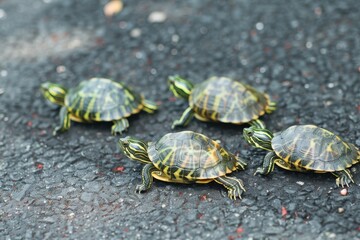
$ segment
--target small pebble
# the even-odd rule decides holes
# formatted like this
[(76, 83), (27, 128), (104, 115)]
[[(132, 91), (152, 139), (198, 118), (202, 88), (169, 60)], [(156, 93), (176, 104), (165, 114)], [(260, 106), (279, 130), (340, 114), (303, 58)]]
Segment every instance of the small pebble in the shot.
[(6, 16), (6, 12), (2, 9), (0, 9), (0, 19), (7, 17)]
[(331, 88), (333, 88), (335, 86), (334, 83), (328, 83), (328, 87)]
[(56, 72), (58, 73), (62, 73), (66, 71), (66, 67), (62, 65), (58, 66), (57, 65)]
[(1, 70), (0, 73), (1, 77), (6, 77), (8, 74), (7, 70)]
[(177, 55), (178, 52), (177, 49), (172, 49), (171, 52), (172, 55)]
[(122, 29), (126, 29), (128, 25), (127, 22), (123, 21), (120, 21), (119, 24), (119, 28)]
[(131, 37), (135, 38), (140, 37), (142, 33), (141, 29), (137, 28), (135, 28), (131, 30), (130, 35)]
[(103, 11), (104, 11), (105, 16), (110, 17), (122, 11), (123, 7), (123, 2), (119, 0), (115, 0), (108, 2), (104, 7)]
[(320, 7), (316, 7), (314, 10), (314, 13), (318, 16), (320, 16), (322, 13), (322, 9)]
[(340, 193), (342, 196), (346, 196), (348, 192), (349, 191), (345, 188), (343, 188), (340, 192)]
[(255, 26), (257, 30), (261, 31), (262, 30), (264, 29), (264, 24), (261, 22), (256, 23), (256, 26)]
[(179, 35), (175, 35), (177, 34), (173, 35), (172, 36), (171, 40), (172, 38), (172, 42), (177, 43), (178, 42), (180, 38)]
[(295, 182), (299, 185), (303, 186), (304, 184), (304, 182), (300, 181)]
[(167, 17), (166, 13), (160, 11), (156, 11), (154, 12), (153, 12), (149, 15), (148, 20), (149, 22), (154, 23), (160, 23), (165, 21)]
[(342, 213), (346, 210), (345, 209), (340, 207), (339, 209), (338, 207), (338, 213)]

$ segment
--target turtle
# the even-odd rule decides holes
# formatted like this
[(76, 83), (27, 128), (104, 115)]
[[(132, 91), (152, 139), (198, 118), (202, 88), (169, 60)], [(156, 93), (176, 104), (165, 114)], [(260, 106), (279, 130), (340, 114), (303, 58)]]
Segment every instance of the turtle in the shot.
[(140, 193), (147, 190), (151, 187), (154, 178), (165, 182), (184, 183), (207, 183), (214, 181), (224, 186), (228, 191), (228, 196), (232, 199), (241, 198), (241, 194), (245, 191), (242, 180), (226, 175), (236, 170), (243, 170), (247, 164), (240, 157), (233, 154), (224, 148), (217, 142), (202, 134), (190, 131), (181, 131), (183, 132), (169, 133), (165, 135), (157, 141), (148, 143), (129, 136), (119, 139), (119, 145), (121, 150), (128, 158), (139, 161), (146, 164), (142, 170), (142, 184), (136, 186), (136, 192)]
[(47, 82), (41, 84), (41, 90), (45, 98), (51, 102), (62, 106), (60, 112), (60, 125), (53, 130), (53, 135), (65, 131), (69, 129), (71, 120), (78, 122), (90, 122), (111, 121), (114, 123), (112, 127), (112, 134), (121, 133), (130, 126), (127, 119), (130, 115), (135, 114), (143, 110), (149, 113), (153, 113), (158, 107), (154, 102), (144, 99), (143, 96), (135, 92), (120, 82), (116, 82), (112, 80), (103, 78), (90, 78), (92, 79), (82, 81), (75, 88), (67, 89), (59, 84)]
[(259, 174), (266, 175), (273, 171), (275, 164), (284, 169), (301, 172), (310, 171), (317, 173), (322, 173), (331, 172), (336, 178), (336, 185), (344, 187), (344, 185), (349, 186), (349, 183), (354, 182), (352, 175), (348, 168), (360, 161), (360, 151), (355, 145), (348, 143), (335, 134), (328, 130), (314, 125), (294, 125), (282, 131), (272, 134), (270, 130), (257, 128), (252, 126), (243, 130), (243, 134), (248, 143), (256, 147), (269, 151), (263, 160), (262, 167), (257, 168), (255, 175)]
[(178, 126), (186, 126), (194, 116), (201, 121), (210, 121), (237, 124), (249, 123), (250, 125), (265, 129), (264, 123), (258, 118), (266, 113), (270, 113), (276, 110), (276, 103), (270, 100), (269, 96), (244, 83), (239, 82), (227, 77), (222, 77), (214, 76), (205, 81), (194, 86), (191, 82), (177, 75), (168, 77), (170, 89), (176, 97), (181, 97), (189, 101), (189, 107), (183, 113), (180, 119), (174, 121), (172, 125), (172, 129)]

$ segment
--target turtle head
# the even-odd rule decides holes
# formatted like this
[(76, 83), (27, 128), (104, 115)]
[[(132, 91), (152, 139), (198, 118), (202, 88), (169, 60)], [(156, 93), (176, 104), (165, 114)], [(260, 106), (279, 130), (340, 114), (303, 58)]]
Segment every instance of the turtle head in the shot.
[(169, 86), (170, 84), (170, 89), (176, 97), (181, 97), (187, 100), (193, 88), (193, 84), (189, 81), (180, 77), (181, 76), (175, 75), (173, 76), (169, 76), (168, 80)]
[(66, 89), (62, 86), (58, 84), (48, 82), (44, 82), (46, 83), (41, 84), (41, 90), (45, 98), (51, 102), (60, 105), (64, 105), (65, 96), (67, 93), (67, 89)]
[(142, 141), (136, 139), (129, 136), (128, 136), (124, 138), (120, 138), (119, 142), (119, 146), (122, 152), (128, 157), (133, 160), (136, 160), (145, 163), (151, 163), (151, 162), (148, 156), (147, 149), (148, 147), (146, 143)]
[(255, 147), (270, 151), (273, 151), (271, 144), (271, 141), (273, 137), (273, 135), (270, 131), (266, 129), (258, 128), (251, 126), (253, 127), (245, 128), (243, 131), (243, 135), (247, 142)]

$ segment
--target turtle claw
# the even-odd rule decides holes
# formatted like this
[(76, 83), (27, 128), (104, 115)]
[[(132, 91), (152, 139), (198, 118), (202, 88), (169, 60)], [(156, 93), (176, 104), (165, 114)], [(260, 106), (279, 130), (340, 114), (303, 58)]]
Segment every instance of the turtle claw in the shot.
[(349, 187), (349, 183), (352, 182), (354, 182), (351, 178), (349, 182), (349, 179), (343, 176), (340, 176), (342, 177), (338, 177), (336, 180), (336, 184), (338, 188), (339, 187), (341, 186), (343, 189), (345, 185), (346, 186)]
[(336, 185), (339, 187), (344, 187), (346, 184), (347, 188), (351, 182), (354, 183), (354, 181), (350, 172), (351, 171), (345, 170), (339, 172), (333, 173), (337, 178), (336, 179)]
[(55, 128), (52, 133), (53, 136), (56, 136), (58, 131), (60, 131), (56, 128)]
[(171, 128), (171, 129), (175, 129), (176, 127), (181, 126), (181, 125), (180, 121), (176, 120), (175, 120), (172, 125)]
[(236, 187), (229, 189), (228, 190), (228, 197), (233, 200), (236, 200), (237, 198), (242, 199), (241, 195), (242, 195), (243, 192), (246, 192), (246, 190), (243, 185), (243, 183), (241, 179), (237, 179), (238, 181), (238, 185)]
[(111, 134), (115, 136), (119, 133), (119, 135), (123, 135), (121, 134), (125, 131), (120, 131), (112, 129)]
[(126, 129), (125, 130), (121, 130), (117, 129), (114, 127), (112, 127), (111, 134), (115, 136), (118, 135), (116, 134), (122, 135), (123, 131), (124, 133)]
[(111, 131), (112, 135), (117, 135), (118, 132), (120, 135), (125, 131), (126, 131), (129, 126), (129, 123), (127, 119), (125, 118), (115, 121), (114, 122), (113, 127), (112, 125)]
[(57, 127), (56, 126), (52, 133), (53, 136), (55, 136), (59, 133), (64, 131), (64, 129), (60, 126)]
[(257, 174), (263, 175), (264, 173), (264, 169), (261, 167), (257, 168), (257, 169), (254, 174), (254, 176), (259, 175)]
[(136, 193), (140, 194), (140, 193), (145, 191), (146, 190), (144, 185), (142, 184), (138, 185), (137, 184), (135, 191)]
[(242, 199), (241, 195), (243, 192), (242, 190), (238, 189), (232, 189), (228, 191), (228, 197), (233, 200), (236, 200), (238, 196), (239, 199)]

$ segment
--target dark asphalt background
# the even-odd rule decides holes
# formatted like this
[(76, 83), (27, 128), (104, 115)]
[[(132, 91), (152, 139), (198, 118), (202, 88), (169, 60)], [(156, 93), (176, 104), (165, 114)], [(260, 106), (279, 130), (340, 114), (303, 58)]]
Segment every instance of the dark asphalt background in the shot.
[[(110, 136), (111, 124), (73, 124), (69, 132), (54, 137), (50, 134), (59, 121), (58, 109), (46, 103), (39, 90), (39, 84), (49, 80), (72, 87), (82, 80), (96, 76), (106, 77), (121, 81), (162, 105), (155, 115), (143, 113), (130, 118), (130, 127), (125, 135), (131, 135), (149, 141), (158, 139), (170, 130), (171, 123), (180, 116), (188, 104), (180, 99), (175, 100), (166, 83), (168, 74), (179, 74), (198, 83), (213, 75), (222, 75), (236, 78), (270, 94), (279, 105), (276, 112), (263, 118), (270, 130), (278, 131), (294, 124), (315, 124), (333, 131), (360, 147), (360, 18), (358, 1), (262, 1), (258, 0), (248, 1), (124, 1), (124, 10), (112, 18), (106, 18), (102, 12), (107, 0), (76, 1), (72, 0), (0, 0), (0, 199), (0, 239), (51, 239), (58, 238), (81, 239), (167, 239), (360, 239), (360, 189), (358, 184), (352, 184), (345, 196), (340, 194), (341, 188), (335, 188), (335, 178), (330, 174), (303, 174), (276, 169), (268, 177), (252, 176), (266, 153), (250, 147), (242, 138), (243, 126), (203, 123), (194, 120), (186, 129), (196, 131), (218, 140), (230, 150), (248, 160), (248, 169), (233, 175), (243, 179), (247, 190), (242, 200), (232, 201), (226, 197), (226, 191), (218, 184), (194, 185), (171, 184), (155, 181), (151, 190), (140, 195), (134, 193), (135, 186), (141, 181), (141, 164), (131, 161), (119, 152), (117, 145), (118, 136)], [(159, 11), (167, 17), (159, 22), (151, 22), (150, 14)], [(356, 181), (360, 184), (359, 165), (351, 168)]]

